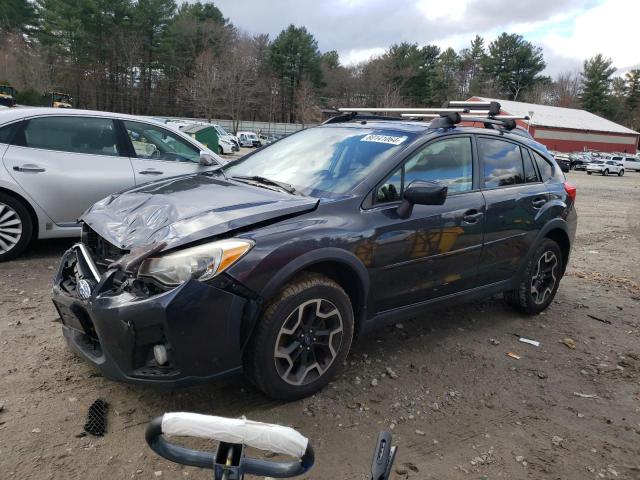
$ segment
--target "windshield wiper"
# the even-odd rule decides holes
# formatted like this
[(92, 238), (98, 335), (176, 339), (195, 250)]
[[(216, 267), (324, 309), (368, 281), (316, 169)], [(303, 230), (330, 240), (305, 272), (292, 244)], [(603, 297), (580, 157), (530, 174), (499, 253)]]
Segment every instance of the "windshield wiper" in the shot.
[(284, 191), (291, 194), (297, 194), (297, 190), (290, 184), (283, 182), (276, 181), (265, 177), (255, 175), (257, 176), (233, 176), (230, 178), (244, 181), (250, 181), (267, 185), (275, 186)]

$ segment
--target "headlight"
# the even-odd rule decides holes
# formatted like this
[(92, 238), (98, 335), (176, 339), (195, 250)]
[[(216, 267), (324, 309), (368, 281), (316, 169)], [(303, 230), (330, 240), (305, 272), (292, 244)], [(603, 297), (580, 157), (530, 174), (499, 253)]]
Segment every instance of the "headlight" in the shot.
[(163, 284), (173, 286), (178, 285), (192, 279), (207, 280), (224, 271), (236, 262), (250, 250), (254, 245), (253, 241), (242, 239), (227, 239), (196, 246), (158, 257), (149, 258), (143, 261), (138, 271), (138, 276), (152, 278)]

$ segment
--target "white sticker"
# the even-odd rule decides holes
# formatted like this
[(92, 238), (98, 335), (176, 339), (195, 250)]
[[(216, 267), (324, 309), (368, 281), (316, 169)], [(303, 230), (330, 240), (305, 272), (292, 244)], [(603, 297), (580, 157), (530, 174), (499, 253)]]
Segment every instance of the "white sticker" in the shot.
[(393, 136), (383, 135), (369, 134), (361, 139), (361, 141), (370, 142), (382, 143), (395, 145), (399, 145), (404, 142), (408, 138), (405, 136)]

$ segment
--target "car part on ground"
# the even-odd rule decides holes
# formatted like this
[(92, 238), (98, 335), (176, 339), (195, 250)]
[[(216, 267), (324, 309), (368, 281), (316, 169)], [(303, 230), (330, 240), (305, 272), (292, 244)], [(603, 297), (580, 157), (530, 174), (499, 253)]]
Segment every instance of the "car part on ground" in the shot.
[(567, 264), (576, 228), (575, 192), (549, 154), (512, 120), (495, 115), (482, 121), (486, 128), (460, 127), (460, 112), (445, 112), (432, 123), (347, 112), (323, 125), (297, 132), (217, 170), (155, 182), (103, 199), (85, 213), (82, 242), (65, 254), (55, 278), (52, 297), (63, 321), (63, 333), (71, 348), (110, 378), (141, 384), (185, 385), (243, 371), (272, 398), (293, 399), (309, 395), (326, 385), (345, 361), (353, 338), (400, 319), (452, 303), (504, 292), (509, 302), (529, 313), (543, 310), (552, 301)]
[[(152, 420), (147, 427), (145, 434), (146, 442), (154, 452), (172, 462), (184, 465), (213, 470), (215, 480), (241, 480), (247, 475), (277, 478), (289, 478), (301, 475), (312, 469), (315, 461), (315, 453), (308, 439), (292, 428), (278, 425), (251, 421), (243, 418), (235, 419), (182, 412), (165, 414)], [(371, 470), (368, 479), (373, 480), (389, 480), (397, 451), (397, 446), (392, 445), (392, 435), (388, 432), (380, 432), (374, 446)], [(194, 437), (217, 441), (218, 445), (215, 453), (190, 449), (168, 442), (164, 436)], [(252, 447), (257, 449), (291, 457), (291, 461), (269, 461), (247, 456), (247, 447)]]

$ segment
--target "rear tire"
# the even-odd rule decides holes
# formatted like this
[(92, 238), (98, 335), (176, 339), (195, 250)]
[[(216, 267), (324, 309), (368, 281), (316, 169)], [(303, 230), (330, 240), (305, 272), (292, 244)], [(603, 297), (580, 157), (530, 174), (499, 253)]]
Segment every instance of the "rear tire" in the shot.
[(340, 285), (325, 276), (314, 273), (303, 273), (286, 285), (267, 307), (259, 320), (246, 351), (244, 366), (247, 375), (257, 387), (270, 397), (289, 401), (309, 396), (326, 386), (346, 359), (353, 337), (354, 317), (350, 299)]
[(504, 293), (505, 302), (523, 313), (530, 314), (536, 314), (546, 309), (553, 300), (557, 291), (564, 269), (562, 253), (557, 243), (551, 239), (545, 238), (529, 259), (518, 288)]
[(588, 175), (592, 175), (592, 172), (587, 172)]
[(603, 176), (608, 176), (609, 172), (609, 171), (605, 169), (602, 173)]
[(6, 194), (0, 193), (0, 262), (11, 260), (20, 255), (26, 248), (32, 239), (33, 233), (33, 224), (31, 216), (23, 203), (15, 198)]

